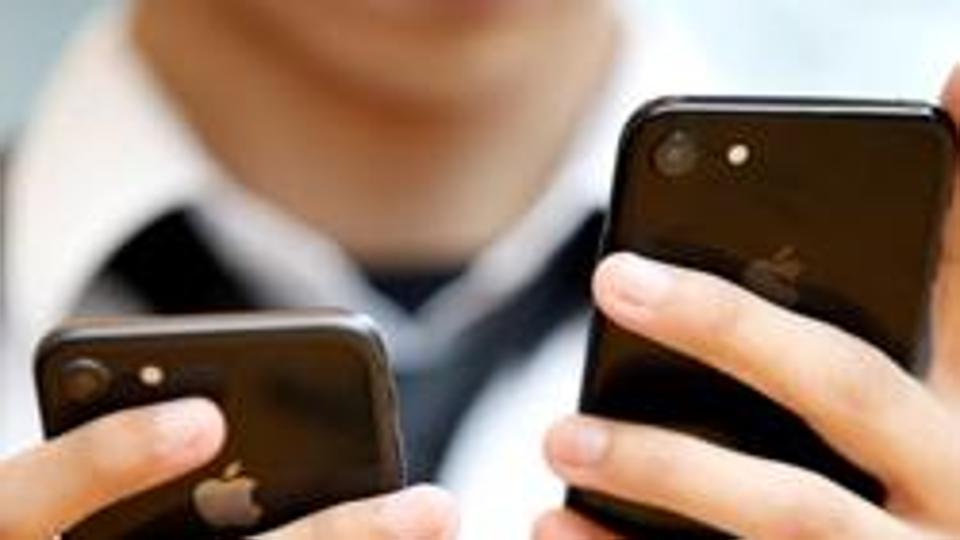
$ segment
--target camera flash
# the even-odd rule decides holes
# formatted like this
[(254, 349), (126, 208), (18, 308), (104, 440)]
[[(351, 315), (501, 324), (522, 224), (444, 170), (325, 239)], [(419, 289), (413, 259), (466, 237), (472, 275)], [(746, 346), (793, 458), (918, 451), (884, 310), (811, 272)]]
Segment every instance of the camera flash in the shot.
[(163, 383), (165, 376), (164, 372), (160, 367), (153, 365), (149, 365), (141, 368), (139, 372), (139, 376), (140, 380), (145, 386), (156, 387)]
[(727, 153), (727, 157), (729, 164), (735, 167), (742, 167), (750, 160), (751, 154), (750, 146), (745, 144), (740, 143), (730, 146)]

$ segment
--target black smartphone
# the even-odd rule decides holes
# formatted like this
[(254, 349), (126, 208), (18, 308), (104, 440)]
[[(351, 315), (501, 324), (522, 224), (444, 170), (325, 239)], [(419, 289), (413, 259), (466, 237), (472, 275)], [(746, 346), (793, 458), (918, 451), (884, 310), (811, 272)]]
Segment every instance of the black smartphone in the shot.
[(238, 538), (260, 533), (337, 503), (384, 493), (401, 487), (404, 480), (394, 392), (381, 340), (369, 318), (343, 311), (321, 311), (128, 319), (111, 321), (78, 321), (54, 331), (39, 346), (35, 366), (42, 416), (47, 436), (55, 437), (103, 415), (124, 409), (190, 396), (205, 396), (220, 405), (229, 427), (224, 449), (212, 463), (179, 479), (93, 515), (64, 536), (70, 540)]
[[(719, 275), (802, 314), (834, 324), (877, 345), (911, 373), (922, 374), (927, 360), (928, 303), (939, 253), (942, 219), (949, 201), (955, 164), (955, 129), (946, 113), (929, 104), (902, 102), (784, 99), (666, 98), (647, 105), (629, 122), (622, 139), (603, 253), (626, 251)], [(750, 454), (795, 464), (821, 473), (875, 502), (883, 500), (885, 491), (878, 482), (835, 453), (802, 420), (764, 396), (692, 359), (624, 331), (597, 312), (593, 322), (580, 404), (583, 413), (677, 429)], [(629, 537), (667, 539), (729, 538), (727, 534), (664, 511), (577, 489), (568, 493), (568, 506)]]

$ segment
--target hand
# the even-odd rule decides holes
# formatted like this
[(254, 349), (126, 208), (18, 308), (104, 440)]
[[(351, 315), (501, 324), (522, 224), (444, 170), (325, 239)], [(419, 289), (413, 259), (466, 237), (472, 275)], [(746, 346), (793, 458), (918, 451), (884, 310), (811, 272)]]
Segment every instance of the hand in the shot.
[(340, 505), (294, 523), (270, 534), (262, 536), (263, 540), (452, 540), (456, 537), (458, 526), (454, 502), (448, 494), (435, 487), (427, 486), (418, 486), (397, 493), (368, 500)]
[[(833, 327), (789, 312), (715, 277), (626, 255), (615, 255), (602, 263), (595, 277), (595, 294), (599, 307), (620, 326), (684, 352), (758, 390), (799, 415), (843, 455), (884, 482), (890, 495), (886, 508), (878, 507), (826, 478), (804, 469), (728, 450), (684, 434), (658, 428), (579, 417), (562, 422), (552, 429), (545, 444), (549, 463), (570, 484), (666, 509), (701, 521), (740, 537), (765, 540), (906, 539), (957, 538), (960, 534), (960, 206), (955, 204), (948, 218), (946, 247), (935, 290), (934, 366), (927, 382), (912, 378), (876, 348)], [(559, 510), (542, 517), (537, 528), (537, 538), (610, 538), (614, 536), (570, 512)], [(960, 70), (956, 71), (945, 97), (955, 117), (960, 119)]]
[[(201, 399), (188, 399), (124, 412), (102, 418), (26, 453), (0, 463), (0, 540), (52, 539), (97, 511), (130, 496), (164, 483), (208, 462), (217, 454), (224, 440), (226, 428), (221, 414), (212, 403)], [(415, 488), (396, 495), (344, 505), (314, 515), (268, 536), (273, 539), (375, 540), (401, 538), (440, 540), (448, 538), (455, 526), (452, 505), (446, 496), (431, 488)]]

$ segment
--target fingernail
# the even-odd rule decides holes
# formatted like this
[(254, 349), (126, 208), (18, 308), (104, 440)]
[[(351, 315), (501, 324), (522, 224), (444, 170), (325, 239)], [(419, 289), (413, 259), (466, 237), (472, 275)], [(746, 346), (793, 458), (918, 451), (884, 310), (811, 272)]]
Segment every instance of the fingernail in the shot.
[(392, 538), (418, 540), (440, 540), (452, 537), (456, 528), (455, 508), (451, 497), (446, 492), (431, 486), (417, 486), (397, 493), (387, 498), (380, 511), (381, 522)]
[(631, 254), (619, 254), (611, 257), (605, 261), (603, 271), (608, 273), (607, 276), (613, 292), (619, 300), (635, 307), (649, 308), (657, 306), (669, 293), (674, 283), (674, 279), (670, 271), (663, 265)]
[(610, 443), (610, 433), (608, 428), (597, 421), (581, 418), (571, 418), (556, 426), (551, 435), (551, 447), (553, 457), (562, 465), (574, 468), (583, 468), (594, 467), (604, 460), (609, 449)]
[(152, 422), (158, 436), (157, 443), (161, 452), (168, 453), (182, 452), (185, 447), (193, 447), (198, 440), (213, 435), (210, 431), (221, 429), (222, 421), (215, 405), (204, 399), (184, 399), (177, 401), (154, 406)]

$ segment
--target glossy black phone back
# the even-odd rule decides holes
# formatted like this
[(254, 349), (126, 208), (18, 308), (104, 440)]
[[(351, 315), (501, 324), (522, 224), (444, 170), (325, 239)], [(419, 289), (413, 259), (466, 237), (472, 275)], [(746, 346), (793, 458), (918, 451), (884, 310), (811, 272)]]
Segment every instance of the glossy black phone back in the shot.
[[(101, 511), (65, 535), (70, 540), (238, 538), (261, 532), (336, 503), (390, 491), (402, 486), (403, 478), (392, 385), (380, 340), (367, 318), (332, 310), (297, 313), (136, 319), (112, 322), (79, 322), (54, 333), (39, 347), (36, 370), (43, 419), (48, 436), (56, 436), (93, 419), (121, 409), (188, 396), (206, 396), (221, 406), (230, 429), (224, 449), (211, 464), (176, 481)], [(76, 402), (64, 387), (64, 369), (83, 358), (94, 360), (110, 371), (110, 384), (102, 394), (88, 402)], [(245, 497), (228, 491), (246, 489), (260, 516), (254, 522), (211, 525), (196, 503), (198, 497), (234, 499), (213, 502), (206, 515)], [(144, 366), (161, 367), (164, 381), (156, 386), (145, 385), (141, 377)]]
[[(949, 198), (955, 156), (952, 124), (946, 115), (934, 107), (914, 103), (702, 98), (676, 98), (658, 101), (644, 108), (627, 127), (623, 140), (603, 253), (629, 251), (722, 276), (803, 314), (832, 323), (879, 346), (906, 369), (918, 375), (925, 368), (929, 295), (938, 252), (942, 217)], [(593, 325), (581, 405), (586, 413), (685, 430), (731, 448), (816, 470), (873, 500), (883, 499), (883, 487), (835, 453), (801, 420), (765, 397), (687, 357), (627, 333), (597, 313)], [(573, 489), (568, 504), (633, 538), (727, 538), (722, 534), (673, 515)], [(677, 177), (666, 176), (652, 156), (671, 135), (680, 132), (697, 146), (696, 166)], [(738, 144), (750, 150), (747, 162), (737, 166), (731, 149)]]

